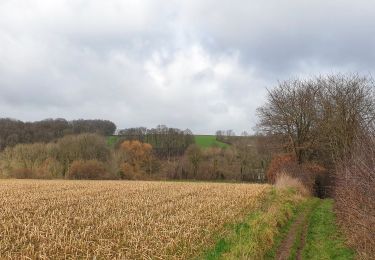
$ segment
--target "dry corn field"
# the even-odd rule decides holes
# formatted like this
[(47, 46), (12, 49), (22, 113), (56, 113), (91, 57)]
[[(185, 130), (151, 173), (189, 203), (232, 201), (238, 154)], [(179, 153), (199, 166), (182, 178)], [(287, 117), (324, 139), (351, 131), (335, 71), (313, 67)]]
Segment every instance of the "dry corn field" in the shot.
[(102, 181), (67, 181), (61, 180), (49, 181), (27, 180), (0, 180), (0, 247), (1, 259), (69, 259), (77, 258), (122, 259), (187, 259), (197, 255), (201, 250), (214, 243), (214, 234), (220, 232), (224, 224), (236, 220), (253, 209), (259, 199), (268, 189), (268, 185), (246, 184), (150, 182)]

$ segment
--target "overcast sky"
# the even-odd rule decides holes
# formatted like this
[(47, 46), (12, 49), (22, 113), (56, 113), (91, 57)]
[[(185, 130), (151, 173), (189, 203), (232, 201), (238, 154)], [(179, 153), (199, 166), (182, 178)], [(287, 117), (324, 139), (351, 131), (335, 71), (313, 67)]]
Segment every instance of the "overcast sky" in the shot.
[(344, 72), (373, 73), (375, 68), (375, 0), (288, 0), (232, 0), (228, 1), (208, 0), (38, 0), (0, 0), (0, 117), (9, 117), (29, 121), (40, 120), (45, 118), (88, 119), (100, 118), (112, 120), (120, 128), (139, 126), (153, 127), (160, 123), (184, 129), (189, 128), (195, 133), (213, 133), (218, 129), (233, 129), (238, 133), (244, 130), (250, 131), (256, 123), (255, 109), (264, 102), (267, 88), (272, 88), (278, 81), (294, 77), (303, 77), (326, 73)]

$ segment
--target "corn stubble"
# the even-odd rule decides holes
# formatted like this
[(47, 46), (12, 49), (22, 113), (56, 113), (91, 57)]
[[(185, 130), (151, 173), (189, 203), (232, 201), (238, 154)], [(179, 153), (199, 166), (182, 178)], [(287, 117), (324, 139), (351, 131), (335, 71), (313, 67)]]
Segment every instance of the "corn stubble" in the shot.
[(220, 231), (225, 223), (236, 219), (249, 212), (267, 189), (268, 185), (244, 184), (227, 184), (152, 182), (98, 181), (62, 181), (12, 180), (0, 180), (0, 250), (1, 258), (16, 259), (70, 259), (74, 258), (137, 259), (185, 259), (193, 256), (209, 245), (213, 244), (214, 234)]

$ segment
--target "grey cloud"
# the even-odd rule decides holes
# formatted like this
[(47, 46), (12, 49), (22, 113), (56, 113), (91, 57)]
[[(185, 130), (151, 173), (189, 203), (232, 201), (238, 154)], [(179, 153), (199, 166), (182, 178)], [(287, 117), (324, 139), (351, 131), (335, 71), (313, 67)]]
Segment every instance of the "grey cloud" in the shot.
[(292, 77), (339, 71), (372, 73), (375, 67), (375, 3), (369, 0), (351, 1), (347, 0), (337, 1), (262, 0), (242, 1), (188, 0), (184, 1), (154, 0), (131, 1), (117, 0), (76, 0), (29, 0), (5, 0), (0, 2), (0, 107), (2, 116), (18, 118), (24, 120), (36, 120), (49, 117), (82, 118), (102, 118), (113, 120), (119, 127), (144, 126), (152, 127), (158, 124), (165, 124), (182, 128), (189, 128), (198, 133), (213, 133), (218, 129), (232, 128), (238, 132), (251, 129), (256, 123), (255, 109), (264, 102), (266, 87), (271, 88), (280, 80)]

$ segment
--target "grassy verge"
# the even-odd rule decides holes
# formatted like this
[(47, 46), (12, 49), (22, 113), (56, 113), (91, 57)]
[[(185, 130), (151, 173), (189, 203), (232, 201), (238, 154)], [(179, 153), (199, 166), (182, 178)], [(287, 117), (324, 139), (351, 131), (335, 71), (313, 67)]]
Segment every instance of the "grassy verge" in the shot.
[(223, 148), (228, 147), (229, 145), (225, 143), (220, 142), (216, 140), (216, 136), (202, 135), (196, 135), (194, 136), (195, 140), (195, 143), (201, 147), (203, 148), (207, 148), (211, 147), (216, 146)]
[(354, 252), (345, 246), (343, 236), (339, 232), (335, 220), (335, 216), (333, 212), (333, 200), (329, 199), (321, 201), (311, 214), (309, 220), (309, 224), (306, 241), (306, 244), (302, 253), (304, 259), (354, 259)]
[(240, 222), (228, 226), (224, 237), (218, 238), (215, 247), (207, 251), (203, 256), (204, 259), (263, 259), (267, 253), (272, 249), (273, 245), (277, 243), (276, 239), (280, 233), (288, 224), (295, 214), (297, 210), (306, 199), (298, 195), (296, 191), (289, 189), (278, 190), (273, 189), (266, 197), (261, 206), (250, 214)]

